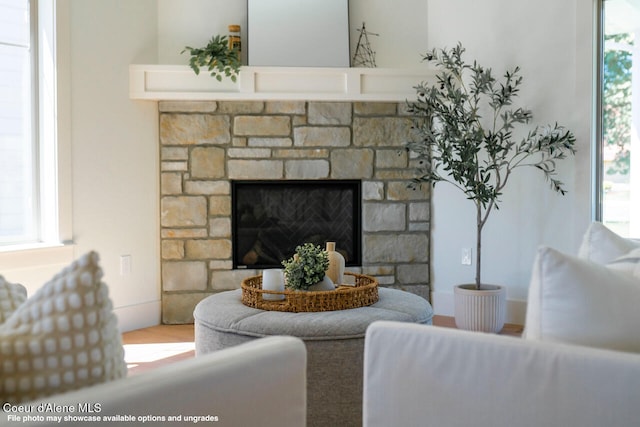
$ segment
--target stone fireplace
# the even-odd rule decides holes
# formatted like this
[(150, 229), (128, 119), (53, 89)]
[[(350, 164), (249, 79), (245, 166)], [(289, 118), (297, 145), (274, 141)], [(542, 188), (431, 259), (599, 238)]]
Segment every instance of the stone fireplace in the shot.
[(402, 147), (410, 137), (410, 118), (402, 102), (269, 101), (160, 101), (160, 144), (162, 321), (169, 324), (193, 322), (193, 307), (203, 298), (214, 293), (239, 288), (243, 278), (261, 273), (259, 269), (233, 267), (232, 182), (236, 180), (264, 181), (355, 180), (361, 182), (361, 262), (347, 269), (375, 276), (381, 285), (407, 290), (429, 299), (429, 252), (430, 196), (428, 188), (414, 191), (406, 187), (412, 174), (411, 159)]

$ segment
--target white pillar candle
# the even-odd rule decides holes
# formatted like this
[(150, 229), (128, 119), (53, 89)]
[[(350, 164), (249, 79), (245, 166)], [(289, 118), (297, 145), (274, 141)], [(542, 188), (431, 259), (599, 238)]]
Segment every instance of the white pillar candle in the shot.
[[(262, 289), (270, 291), (284, 292), (284, 269), (265, 269), (262, 274)], [(272, 294), (263, 293), (262, 295), (264, 300), (269, 300), (273, 301), (278, 300), (282, 300), (286, 297), (284, 295)]]

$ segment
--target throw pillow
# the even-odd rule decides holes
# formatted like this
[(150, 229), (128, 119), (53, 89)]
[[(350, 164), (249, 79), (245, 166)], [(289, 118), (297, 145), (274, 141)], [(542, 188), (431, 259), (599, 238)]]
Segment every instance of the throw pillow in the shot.
[(101, 281), (102, 271), (98, 264), (98, 253), (90, 252), (80, 258), (54, 277), (11, 314), (4, 324), (0, 325), (0, 401), (16, 403), (33, 400), (126, 376), (126, 367), (121, 339), (106, 284)]
[(27, 299), (27, 291), (25, 287), (20, 284), (11, 283), (5, 280), (3, 276), (0, 275), (0, 324), (5, 322), (8, 317)]
[(617, 271), (606, 266), (568, 255), (550, 248), (543, 247), (539, 249), (534, 266), (529, 290), (524, 338), (568, 343), (633, 352), (640, 352), (640, 336), (637, 332), (640, 325), (640, 279), (626, 272)]
[(640, 241), (624, 238), (615, 233), (599, 222), (593, 222), (586, 231), (578, 254), (580, 258), (584, 258), (597, 263), (604, 264), (608, 263), (636, 248), (640, 248)]
[(638, 248), (606, 264), (608, 267), (615, 270), (630, 273), (640, 279), (640, 248)]

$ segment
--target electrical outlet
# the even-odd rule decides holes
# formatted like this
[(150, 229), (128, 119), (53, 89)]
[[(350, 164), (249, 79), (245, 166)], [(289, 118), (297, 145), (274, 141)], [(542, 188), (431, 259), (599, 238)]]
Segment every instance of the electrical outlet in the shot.
[(470, 248), (462, 248), (461, 255), (461, 264), (464, 265), (472, 265), (472, 249)]
[(126, 276), (131, 274), (131, 255), (121, 255), (120, 258), (120, 275), (122, 276)]

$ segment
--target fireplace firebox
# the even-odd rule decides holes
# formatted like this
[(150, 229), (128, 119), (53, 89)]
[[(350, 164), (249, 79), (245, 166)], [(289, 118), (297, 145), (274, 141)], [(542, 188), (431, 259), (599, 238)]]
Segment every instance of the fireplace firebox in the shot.
[(347, 266), (361, 266), (361, 182), (357, 180), (278, 180), (272, 181), (262, 180), (260, 181), (232, 181), (232, 228), (233, 262), (234, 268), (266, 268), (281, 267), (282, 260), (290, 258), (298, 245), (309, 242), (324, 246), (327, 241), (336, 241), (336, 249), (343, 254)]

